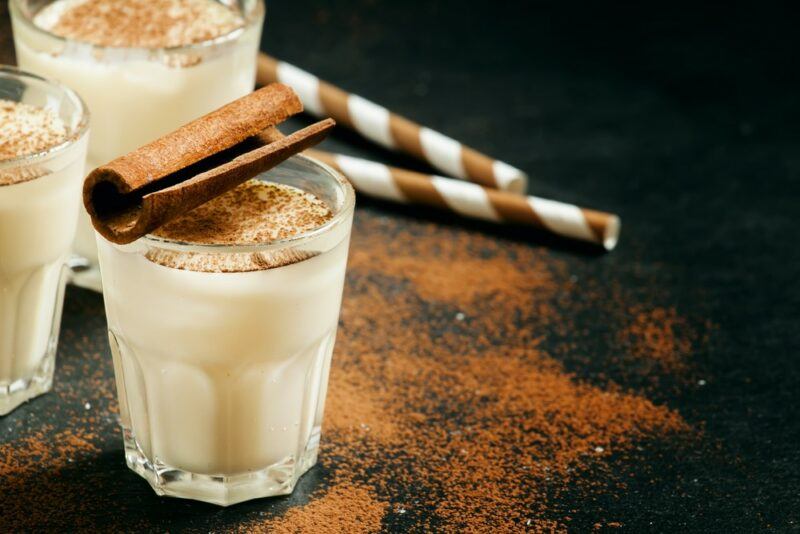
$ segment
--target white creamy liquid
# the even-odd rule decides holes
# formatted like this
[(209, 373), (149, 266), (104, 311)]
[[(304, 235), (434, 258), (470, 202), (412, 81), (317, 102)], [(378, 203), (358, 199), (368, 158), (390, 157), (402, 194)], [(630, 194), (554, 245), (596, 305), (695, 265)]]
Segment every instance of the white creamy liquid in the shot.
[[(236, 273), (216, 273), (187, 271), (155, 264), (138, 253), (127, 253), (98, 238), (106, 307), (123, 424), (145, 456), (167, 466), (198, 474), (227, 476), (257, 471), (276, 465), (297, 465), (295, 478), (314, 463), (341, 300), (348, 246), (347, 234), (333, 249), (305, 261), (266, 270)], [(313, 458), (304, 453), (313, 448)], [(341, 230), (349, 235), (349, 225)]]
[[(82, 158), (75, 158), (75, 162), (63, 169), (33, 180), (0, 187), (0, 387), (7, 387), (17, 381), (32, 378), (48, 353), (55, 349), (60, 314), (58, 293), (63, 290), (65, 259), (69, 252), (76, 228), (84, 162)], [(14, 405), (5, 409), (0, 403), (0, 414), (7, 413)]]

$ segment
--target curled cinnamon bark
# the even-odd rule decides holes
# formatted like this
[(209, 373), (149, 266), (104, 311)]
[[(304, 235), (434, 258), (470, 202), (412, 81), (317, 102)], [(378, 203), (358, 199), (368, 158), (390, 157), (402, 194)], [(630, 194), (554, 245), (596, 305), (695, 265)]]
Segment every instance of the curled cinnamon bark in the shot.
[(272, 84), (225, 106), (188, 124), (169, 134), (92, 171), (84, 182), (84, 204), (96, 230), (108, 240), (120, 244), (129, 243), (151, 232), (176, 216), (187, 212), (321, 141), (336, 123), (329, 119), (315, 124), (273, 143), (266, 144), (255, 136), (266, 129), (280, 123), (290, 116), (302, 111), (302, 106), (296, 94), (286, 85)]

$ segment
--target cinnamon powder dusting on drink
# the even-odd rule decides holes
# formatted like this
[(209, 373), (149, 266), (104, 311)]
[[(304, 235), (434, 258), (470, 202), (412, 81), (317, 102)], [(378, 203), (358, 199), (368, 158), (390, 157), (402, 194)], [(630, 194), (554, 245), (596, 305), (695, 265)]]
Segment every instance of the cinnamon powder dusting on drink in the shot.
[[(332, 219), (333, 213), (324, 202), (315, 196), (292, 186), (253, 179), (175, 219), (156, 230), (154, 236), (180, 242), (199, 245), (253, 245), (266, 244), (300, 235), (320, 227)], [(238, 253), (227, 252), (219, 254), (212, 252), (177, 251), (153, 246), (145, 255), (149, 260), (164, 266), (186, 270), (209, 272), (249, 272), (279, 267), (302, 261), (314, 256), (313, 252), (290, 249), (273, 251)]]
[[(66, 140), (68, 133), (64, 124), (55, 112), (49, 109), (18, 102), (0, 99), (0, 162), (28, 155), (37, 154), (62, 143)], [(0, 171), (0, 185), (8, 185), (26, 179), (19, 175), (8, 172)]]
[(264, 244), (293, 237), (324, 225), (333, 215), (328, 205), (315, 196), (292, 186), (253, 179), (181, 216), (159, 228), (154, 235), (172, 240), (195, 244), (233, 245)]
[(243, 27), (244, 22), (240, 14), (219, 2), (211, 0), (59, 0), (42, 9), (33, 20), (36, 25), (58, 36), (101, 46), (112, 47), (164, 48), (184, 46), (211, 40)]

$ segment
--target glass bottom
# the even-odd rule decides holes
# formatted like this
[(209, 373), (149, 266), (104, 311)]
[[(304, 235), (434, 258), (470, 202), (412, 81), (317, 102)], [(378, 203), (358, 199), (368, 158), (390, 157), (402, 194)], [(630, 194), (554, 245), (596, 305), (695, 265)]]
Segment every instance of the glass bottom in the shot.
[(0, 416), (6, 415), (24, 403), (51, 390), (53, 382), (57, 344), (55, 340), (51, 340), (39, 366), (31, 377), (20, 379), (10, 383), (0, 383)]
[(123, 436), (127, 466), (147, 481), (157, 495), (191, 499), (223, 506), (227, 506), (253, 499), (290, 494), (301, 476), (316, 464), (319, 450), (320, 428), (315, 428), (300, 458), (296, 459), (292, 456), (257, 471), (228, 476), (199, 474), (179, 469), (161, 462), (157, 457), (153, 460), (148, 459), (137, 442), (131, 430), (123, 426)]

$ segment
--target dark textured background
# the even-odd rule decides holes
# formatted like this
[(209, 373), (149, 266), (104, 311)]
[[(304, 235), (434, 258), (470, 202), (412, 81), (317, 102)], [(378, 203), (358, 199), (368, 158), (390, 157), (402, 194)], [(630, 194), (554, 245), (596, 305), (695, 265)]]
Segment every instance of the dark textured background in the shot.
[[(800, 161), (798, 135), (797, 16), (787, 8), (756, 3), (694, 3), (462, 2), (438, 0), (417, 3), (370, 0), (319, 2), (296, 0), (269, 4), (263, 49), (531, 172), (535, 194), (619, 213), (624, 221), (619, 249), (605, 256), (520, 232), (497, 232), (482, 225), (449, 223), (431, 211), (420, 216), (443, 225), (443, 234), (491, 232), (535, 249), (552, 245), (552, 256), (595, 285), (624, 287), (630, 298), (672, 306), (696, 322), (713, 321), (714, 335), (690, 356), (706, 386), (648, 388), (649, 398), (677, 409), (731, 460), (726, 464), (703, 454), (641, 458), (630, 490), (612, 496), (561, 495), (572, 519), (552, 518), (579, 532), (612, 519), (631, 531), (797, 531), (800, 527), (800, 427), (797, 413), (800, 372), (797, 331), (800, 266), (797, 226)], [(79, 521), (92, 527), (220, 530), (262, 517), (280, 516), (326, 480), (326, 459), (302, 480), (294, 496), (225, 509), (154, 497), (149, 487), (124, 467), (120, 435), (108, 407), (115, 405), (100, 296), (72, 288), (67, 294), (55, 392), (0, 419), (0, 444), (13, 448), (61, 431), (90, 404), (89, 414), (77, 418), (101, 452), (74, 457), (77, 467), (48, 475), (47, 455), (27, 467), (31, 474), (11, 492), (0, 479), (1, 509), (20, 492), (41, 492), (36, 507), (53, 507), (52, 515), (0, 512), (0, 522), (16, 528), (63, 528)], [(571, 373), (592, 383), (603, 369), (627, 388), (640, 388), (642, 382), (617, 369), (603, 334), (602, 302), (611, 296), (594, 293), (583, 298), (583, 314), (573, 317), (590, 360), (571, 358), (558, 337), (543, 341)], [(361, 199), (354, 232), (379, 219), (397, 235), (414, 226), (414, 212)], [(419, 165), (365, 145), (342, 132), (329, 147), (409, 166)], [(13, 62), (6, 6), (0, 7), (0, 62)], [(420, 525), (390, 513), (383, 519), (386, 529), (406, 530)], [(86, 502), (84, 507), (61, 506), (70, 495)]]

